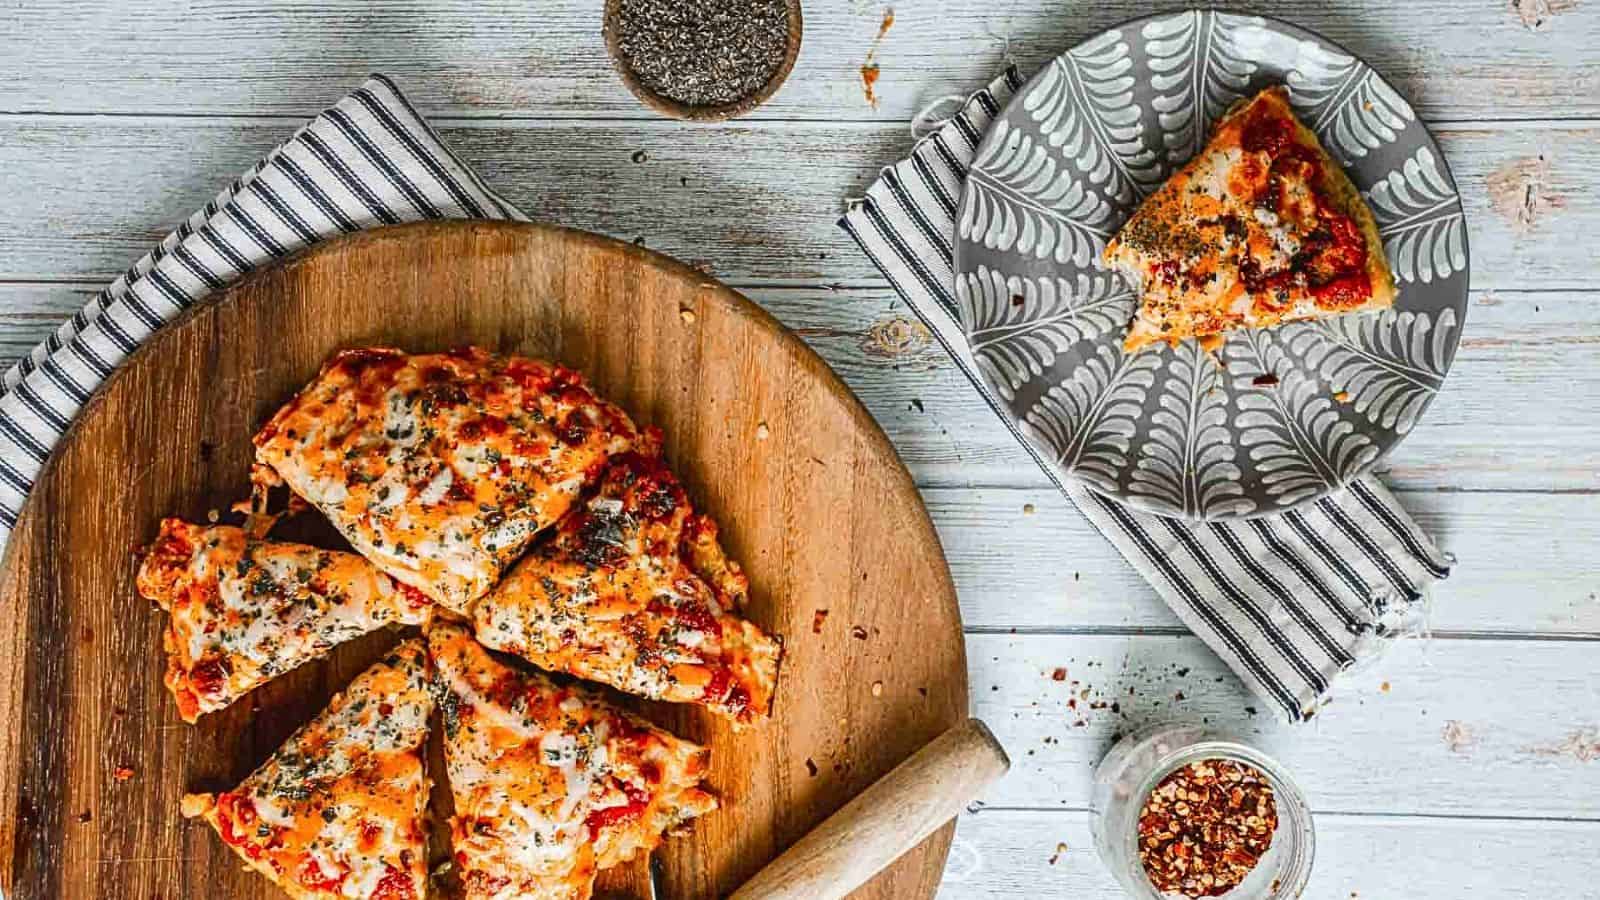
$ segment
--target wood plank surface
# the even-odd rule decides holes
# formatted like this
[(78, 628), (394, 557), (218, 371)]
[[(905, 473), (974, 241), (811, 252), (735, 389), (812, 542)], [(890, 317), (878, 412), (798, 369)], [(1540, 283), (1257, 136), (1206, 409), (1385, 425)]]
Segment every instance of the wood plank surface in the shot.
[[(1335, 700), (1308, 724), (1282, 724), (1192, 635), (981, 635), (967, 637), (975, 714), (989, 723), (1014, 762), (1010, 775), (984, 796), (988, 806), (1031, 809), (1086, 809), (1093, 766), (1119, 735), (1145, 724), (1175, 720), (1205, 723), (1260, 747), (1286, 765), (1316, 811), (1405, 813), (1423, 815), (1600, 818), (1600, 654), (1595, 640), (1432, 639), (1400, 641), (1380, 660), (1347, 676), (1336, 689)], [(1064, 681), (1053, 680), (1056, 668), (1066, 669)]]
[[(1600, 636), (1600, 570), (1590, 564), (1594, 546), (1600, 546), (1600, 505), (1589, 490), (1600, 464), (1600, 317), (1600, 293), (1479, 293), (1471, 320), (1488, 334), (1465, 339), (1447, 393), (1388, 465), (1390, 481), (1401, 485), (1399, 498), (1440, 544), (1464, 561), (1436, 593), (1430, 625), (1441, 631)], [(955, 577), (966, 627), (979, 630), (1072, 628), (1084, 630), (1181, 627), (1176, 617), (1015, 447), (954, 369), (925, 339), (904, 347), (887, 336), (910, 326), (889, 291), (767, 288), (750, 291), (751, 297), (799, 333), (854, 389), (908, 460), (919, 481)], [(88, 284), (0, 284), (0, 364), (8, 365), (94, 295)], [(1519, 413), (1488, 436), (1473, 425), (1508, 407)], [(1530, 575), (1563, 573), (1537, 591), (1527, 591)], [(1464, 414), (1451, 401), (1471, 397), (1473, 410)], [(1507, 458), (1537, 461), (1537, 465), (1506, 466)]]
[[(647, 115), (611, 72), (600, 34), (600, 6), (596, 3), (448, 0), (367, 3), (360, 0), (202, 0), (181, 9), (150, 0), (65, 0), (19, 5), (0, 21), (15, 36), (13, 63), (0, 70), (0, 110), (169, 112), (210, 115), (243, 112), (306, 117), (334, 98), (330, 94), (376, 70), (390, 74), (432, 115), (582, 117)], [(806, 3), (803, 50), (787, 85), (755, 115), (768, 119), (876, 119), (905, 122), (932, 97), (968, 92), (995, 74), (1008, 58), (1029, 72), (1071, 45), (1123, 20), (1188, 5), (1117, 0), (1094, 4), (995, 2), (987, 0), (835, 0)], [(1301, 0), (1254, 4), (1230, 0), (1219, 7), (1280, 16), (1319, 32), (1374, 63), (1430, 118), (1516, 118), (1600, 114), (1600, 74), (1584, 63), (1596, 37), (1592, 17), (1575, 4), (1545, 3), (1549, 21), (1535, 30), (1507, 3), (1458, 4), (1443, 0), (1396, 4), (1370, 0), (1337, 5)], [(875, 57), (880, 66), (876, 110), (867, 102), (859, 72), (889, 7), (896, 16)]]
[[(835, 223), (848, 197), (860, 196), (881, 167), (907, 152), (912, 138), (902, 123), (736, 123), (697, 127), (659, 120), (628, 122), (443, 120), (435, 122), (446, 142), (506, 197), (530, 215), (647, 244), (733, 282), (882, 284), (877, 271)], [(291, 136), (298, 122), (245, 118), (0, 116), (0, 193), (12, 199), (12, 208), (0, 224), (0, 279), (54, 278), (109, 279), (276, 144)], [(1591, 121), (1439, 126), (1435, 131), (1461, 186), (1469, 228), (1474, 287), (1483, 290), (1591, 289), (1590, 273), (1600, 268), (1600, 242), (1569, 239), (1600, 229), (1600, 126)], [(1524, 225), (1515, 224), (1531, 190), (1536, 202)], [(1499, 172), (1498, 191), (1499, 212), (1487, 184)], [(354, 84), (329, 87), (329, 102)]]
[[(1600, 292), (1476, 292), (1466, 332), (1445, 390), (1406, 442), (1378, 467), (1392, 486), (1405, 491), (1588, 492), (1600, 490)], [(748, 288), (747, 293), (812, 345), (862, 400), (887, 433), (921, 485), (926, 488), (1046, 488), (1048, 483), (1006, 430), (994, 426), (993, 413), (889, 289), (795, 288)], [(91, 284), (0, 284), (0, 356), (7, 362), (30, 349), (99, 289)], [(1531, 512), (1541, 500), (1507, 501)]]
[[(383, 634), (337, 648), (328, 661), (307, 664), (188, 727), (161, 683), (163, 618), (135, 593), (133, 545), (150, 540), (164, 515), (196, 521), (246, 493), (251, 434), (337, 348), (375, 345), (434, 350), (466, 343), (564, 361), (585, 371), (598, 392), (665, 433), (666, 452), (701, 509), (722, 523), (722, 542), (751, 576), (751, 619), (786, 638), (781, 698), (771, 719), (738, 734), (699, 708), (650, 708), (652, 718), (712, 751), (707, 783), (728, 802), (696, 823), (692, 837), (661, 846), (665, 890), (676, 896), (724, 895), (881, 774), (967, 716), (966, 668), (956, 600), (946, 565), (914, 484), (867, 413), (810, 350), (753, 305), (696, 271), (631, 246), (563, 229), (506, 223), (426, 223), (358, 235), (320, 246), (289, 265), (261, 272), (157, 334), (127, 361), (64, 437), (9, 539), (0, 597), (11, 638), (0, 647), (0, 721), (14, 722), (15, 737), (0, 744), (0, 807), (21, 813), (0, 836), (0, 888), (21, 898), (277, 897), (267, 880), (241, 869), (230, 847), (176, 813), (184, 791), (233, 787), (395, 637)], [(951, 834), (944, 827), (860, 890), (862, 900), (932, 896)], [(792, 776), (791, 763), (822, 756), (840, 767), (823, 780)], [(639, 892), (646, 862), (642, 857), (603, 884)], [(435, 862), (449, 854), (436, 840)]]
[[(1592, 848), (1600, 844), (1600, 823), (1589, 821), (1550, 821), (1509, 818), (1453, 819), (1401, 816), (1351, 816), (1336, 814), (1317, 814), (1316, 862), (1305, 900), (1391, 900), (1420, 897), (1460, 898), (1482, 896), (1490, 889), (1497, 900), (1539, 900), (1567, 896), (1591, 881)], [(1126, 897), (1094, 853), (1086, 812), (985, 810), (961, 816), (940, 900), (975, 900), (998, 897), (1024, 897), (1042, 900), (1122, 900)]]
[[(966, 628), (979, 631), (1183, 629), (1177, 618), (1146, 582), (1117, 556), (1105, 553), (1106, 542), (1054, 488), (1031, 489), (923, 489), (954, 573)], [(1396, 496), (1443, 548), (1461, 560), (1451, 577), (1433, 588), (1429, 625), (1434, 631), (1447, 633), (1516, 634), (1600, 639), (1600, 569), (1592, 562), (1600, 540), (1600, 503), (1593, 494), (1403, 492)]]
[[(1273, 0), (1248, 7), (1314, 28), (1377, 65), (1434, 125), (1466, 199), (1475, 292), (1461, 350), (1444, 393), (1384, 468), (1403, 502), (1462, 562), (1435, 594), (1432, 626), (1449, 638), (1407, 644), (1341, 689), (1337, 701), (1307, 727), (1280, 727), (1050, 487), (833, 222), (844, 202), (911, 145), (906, 122), (938, 95), (969, 92), (1010, 58), (1029, 71), (1076, 40), (1130, 16), (1184, 5), (980, 0), (808, 3), (805, 46), (789, 84), (750, 120), (699, 129), (649, 118), (612, 75), (600, 47), (597, 2), (281, 0), (204, 0), (176, 8), (143, 0), (22, 0), (0, 13), (0, 187), (10, 203), (0, 222), (0, 357), (14, 358), (265, 150), (374, 70), (392, 75), (468, 161), (530, 214), (646, 242), (738, 283), (815, 348), (866, 403), (921, 484), (962, 600), (975, 711), (994, 724), (1018, 765), (976, 814), (963, 815), (940, 897), (1041, 899), (1120, 897), (1092, 854), (1083, 808), (1090, 769), (1118, 731), (1151, 718), (1207, 719), (1264, 744), (1303, 782), (1318, 810), (1319, 863), (1307, 897), (1326, 900), (1591, 897), (1590, 858), (1600, 838), (1600, 656), (1600, 502), (1600, 244), (1581, 238), (1600, 224), (1600, 4), (1547, 0), (1482, 3)], [(108, 878), (129, 877), (153, 857), (205, 852), (208, 833), (180, 845), (147, 833), (82, 848)], [(147, 725), (123, 725), (97, 736), (90, 721), (47, 708), (33, 715), (70, 739), (133, 740)], [(879, 48), (878, 108), (867, 105), (858, 71), (890, 4), (896, 20)], [(271, 691), (246, 740), (263, 742), (293, 726)], [(95, 818), (129, 815), (129, 799), (112, 790), (73, 794)], [(22, 814), (14, 827), (40, 828), (39, 807), (0, 784), (0, 803)], [(1077, 721), (1064, 693), (1074, 679), (1105, 707)], [(328, 692), (349, 673), (333, 666), (308, 680)], [(772, 777), (802, 784), (810, 776), (792, 760)], [(12, 671), (0, 694), (22, 690), (22, 672)], [(19, 628), (0, 655), (26, 651)], [(0, 755), (18, 752), (10, 729)]]

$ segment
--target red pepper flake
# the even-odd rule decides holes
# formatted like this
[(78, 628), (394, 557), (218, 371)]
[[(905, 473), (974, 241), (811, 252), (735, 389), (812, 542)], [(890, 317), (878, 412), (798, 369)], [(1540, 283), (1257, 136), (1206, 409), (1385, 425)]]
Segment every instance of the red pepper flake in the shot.
[(136, 773), (134, 769), (125, 765), (116, 768), (113, 773), (115, 780), (119, 782), (125, 782), (133, 778)]
[(852, 637), (858, 640), (866, 640), (868, 636), (868, 631), (863, 627), (858, 625), (852, 627), (851, 631)]
[(1052, 681), (1059, 682), (1065, 681), (1068, 673), (1064, 667), (1057, 667), (1051, 674)]
[(829, 610), (825, 609), (818, 609), (813, 612), (812, 630), (814, 634), (820, 634), (827, 618), (829, 614)]
[(890, 8), (885, 11), (878, 31), (865, 60), (859, 69), (866, 101), (875, 110), (878, 106), (878, 96), (874, 90), (881, 71), (877, 62), (878, 50), (894, 22), (894, 10)]
[(1254, 387), (1269, 387), (1279, 385), (1279, 380), (1278, 376), (1272, 373), (1265, 373), (1254, 377), (1251, 382)]
[(1137, 820), (1139, 856), (1149, 880), (1158, 893), (1207, 898), (1224, 894), (1245, 880), (1270, 847), (1278, 821), (1273, 788), (1260, 771), (1251, 766), (1230, 760), (1210, 759), (1197, 761), (1172, 772), (1150, 792)]

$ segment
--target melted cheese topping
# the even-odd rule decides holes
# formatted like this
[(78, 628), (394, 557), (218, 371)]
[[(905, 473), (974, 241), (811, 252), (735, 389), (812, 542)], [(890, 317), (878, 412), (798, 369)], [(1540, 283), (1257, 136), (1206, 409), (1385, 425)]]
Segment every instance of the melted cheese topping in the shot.
[[(605, 474), (598, 495), (560, 521), (555, 538), (533, 552), (472, 609), (478, 638), (488, 646), (517, 654), (546, 669), (567, 672), (652, 699), (701, 704), (742, 724), (769, 714), (782, 645), (733, 612), (744, 603), (749, 584), (737, 565), (723, 556), (712, 520), (695, 515), (679, 482), (658, 456), (630, 452), (616, 458)], [(708, 573), (710, 584), (695, 569)]]
[(252, 866), (298, 897), (350, 900), (421, 900), (425, 895), (427, 833), (425, 812), (429, 790), (422, 755), (432, 709), (423, 644), (420, 639), (407, 642), (354, 680), (319, 717), (298, 731), (260, 768), (235, 789), (220, 796), (194, 795), (185, 798), (185, 814), (204, 816), (227, 842)]
[(577, 373), (532, 359), (496, 357), (474, 347), (450, 353), (412, 356), (390, 349), (351, 350), (335, 354), (314, 379), (256, 435), (257, 457), (299, 494), (322, 510), (358, 551), (397, 579), (418, 588), (448, 608), (460, 611), (494, 584), (504, 567), (521, 554), (536, 531), (557, 520), (608, 456), (628, 449), (636, 433), (622, 410), (594, 396)]
[(1174, 344), (1189, 337), (1214, 338), (1229, 329), (1266, 327), (1283, 322), (1388, 305), (1394, 294), (1382, 249), (1363, 203), (1311, 133), (1296, 121), (1281, 87), (1263, 92), (1222, 119), (1207, 146), (1149, 197), (1106, 248), (1102, 259), (1137, 284), (1143, 298), (1124, 345), (1129, 352), (1162, 341)]
[(445, 732), (445, 757), (456, 810), (451, 826), (456, 862), (469, 900), (587, 897), (595, 873), (655, 847), (666, 829), (716, 808), (716, 799), (699, 788), (705, 751), (616, 708), (578, 687), (559, 687), (541, 675), (518, 672), (498, 662), (459, 624), (436, 622), (428, 632)]
[(136, 581), (141, 594), (171, 613), (164, 640), (170, 661), (165, 681), (176, 697), (182, 717), (192, 723), (202, 714), (224, 708), (249, 691), (279, 675), (328, 653), (333, 647), (389, 623), (421, 624), (430, 604), (420, 593), (399, 585), (359, 556), (295, 544), (252, 539), (240, 528), (228, 526), (203, 527), (168, 518), (142, 564)]

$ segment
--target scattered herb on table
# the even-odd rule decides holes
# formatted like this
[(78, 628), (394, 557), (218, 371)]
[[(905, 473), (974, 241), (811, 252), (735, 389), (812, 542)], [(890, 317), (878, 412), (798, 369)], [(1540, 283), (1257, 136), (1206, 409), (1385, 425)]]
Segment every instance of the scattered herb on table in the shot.
[(1259, 770), (1236, 761), (1198, 760), (1171, 773), (1150, 792), (1138, 820), (1139, 856), (1152, 885), (1160, 893), (1175, 893), (1194, 898), (1222, 895), (1244, 881), (1270, 847), (1278, 821), (1273, 789)]
[(621, 0), (615, 25), (618, 47), (623, 60), (644, 86), (659, 95), (688, 106), (713, 107), (734, 103), (756, 93), (770, 81), (787, 55), (789, 30), (787, 4), (781, 0)]

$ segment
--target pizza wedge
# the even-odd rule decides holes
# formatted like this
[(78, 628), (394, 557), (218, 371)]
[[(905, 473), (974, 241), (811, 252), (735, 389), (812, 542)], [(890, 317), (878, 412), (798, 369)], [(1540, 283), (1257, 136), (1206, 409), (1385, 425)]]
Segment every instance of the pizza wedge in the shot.
[(519, 671), (494, 658), (462, 624), (440, 620), (428, 627), (428, 640), (442, 722), (447, 773), (455, 805), (451, 828), (454, 859), (466, 900), (588, 900), (596, 873), (654, 848), (666, 832), (717, 807), (717, 800), (699, 786), (706, 762), (706, 751), (614, 706), (583, 687), (558, 685), (540, 673)]
[(182, 719), (193, 724), (202, 714), (221, 709), (270, 679), (327, 654), (333, 647), (387, 624), (422, 624), (432, 603), (421, 593), (388, 577), (360, 556), (253, 537), (245, 529), (224, 525), (201, 526), (166, 518), (137, 575), (138, 592), (171, 614), (162, 640), (169, 660), (164, 682), (173, 693)]
[(317, 718), (296, 732), (270, 759), (234, 789), (220, 794), (189, 794), (182, 799), (184, 816), (203, 818), (244, 861), (297, 900), (422, 900), (426, 896), (427, 832), (425, 816), (429, 790), (424, 763), (424, 748), (433, 707), (423, 641), (419, 638), (404, 643), (352, 681)]
[(1397, 292), (1373, 215), (1348, 177), (1291, 110), (1286, 89), (1278, 85), (1235, 105), (1217, 124), (1207, 145), (1142, 204), (1104, 250), (1102, 261), (1128, 278), (1142, 294), (1123, 346), (1128, 353), (1162, 341), (1173, 345), (1193, 337), (1214, 351), (1227, 331), (1389, 307)]
[(562, 518), (552, 539), (537, 546), (497, 587), (472, 607), (478, 640), (491, 647), (518, 655), (545, 669), (565, 672), (652, 699), (699, 704), (741, 726), (769, 715), (782, 649), (780, 642), (737, 614), (747, 601), (748, 578), (721, 550), (714, 521), (694, 511), (681, 484), (665, 464), (653, 438), (640, 442), (643, 449), (613, 457), (594, 496)]
[(397, 580), (411, 585), (446, 607), (464, 613), (471, 601), (487, 591), (540, 530), (563, 515), (609, 456), (630, 448), (636, 429), (621, 409), (595, 396), (579, 373), (538, 360), (499, 356), (470, 347), (445, 353), (412, 355), (388, 348), (345, 350), (328, 359), (318, 376), (272, 417), (254, 438), (257, 461), (327, 516), (356, 550)]

